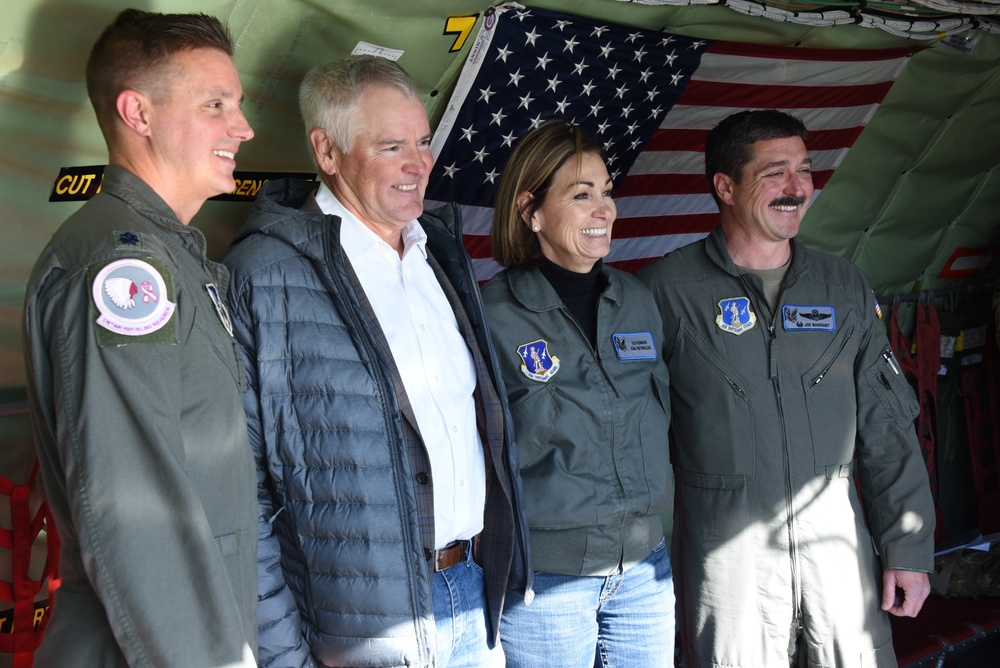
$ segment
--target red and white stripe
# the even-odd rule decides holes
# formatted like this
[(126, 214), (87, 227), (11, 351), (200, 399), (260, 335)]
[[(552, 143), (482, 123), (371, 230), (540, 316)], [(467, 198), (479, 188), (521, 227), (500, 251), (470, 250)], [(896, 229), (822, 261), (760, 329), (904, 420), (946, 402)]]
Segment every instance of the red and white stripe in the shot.
[[(704, 171), (703, 149), (708, 132), (724, 117), (743, 109), (778, 108), (803, 120), (811, 135), (807, 143), (813, 162), (813, 176), (817, 197), (872, 116), (904, 66), (910, 52), (905, 50), (852, 51), (776, 47), (720, 42), (711, 46), (702, 57), (701, 64), (676, 105), (671, 109), (615, 194), (618, 213), (608, 263), (631, 272), (672, 250), (704, 237), (718, 222), (718, 210), (712, 198)], [(492, 208), (463, 206), (464, 244), (473, 258), (478, 280), (485, 280), (501, 269), (491, 258), (489, 238)]]

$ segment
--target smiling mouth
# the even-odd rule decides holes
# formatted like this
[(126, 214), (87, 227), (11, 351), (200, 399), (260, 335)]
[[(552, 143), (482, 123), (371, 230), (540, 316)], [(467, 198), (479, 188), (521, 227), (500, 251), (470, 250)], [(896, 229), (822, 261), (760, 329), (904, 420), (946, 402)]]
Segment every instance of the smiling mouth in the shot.
[(400, 185), (391, 186), (394, 188), (401, 191), (408, 192), (413, 191), (417, 189), (417, 184), (404, 184)]
[(805, 197), (783, 197), (773, 200), (769, 205), (769, 207), (778, 211), (785, 212), (794, 212), (805, 203)]
[(227, 158), (231, 160), (235, 160), (235, 153), (233, 152), (218, 150), (212, 151), (216, 156)]
[(588, 237), (602, 237), (606, 236), (607, 232), (607, 227), (602, 228), (590, 228), (581, 230), (581, 234)]

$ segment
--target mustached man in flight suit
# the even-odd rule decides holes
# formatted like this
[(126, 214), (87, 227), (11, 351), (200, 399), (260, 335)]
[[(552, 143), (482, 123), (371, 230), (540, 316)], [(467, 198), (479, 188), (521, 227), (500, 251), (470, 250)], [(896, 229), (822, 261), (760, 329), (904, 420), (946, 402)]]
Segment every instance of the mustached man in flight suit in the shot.
[(896, 666), (887, 613), (914, 617), (929, 592), (928, 573), (933, 570), (934, 513), (927, 477), (912, 426), (918, 405), (892, 354), (871, 292), (858, 269), (845, 260), (806, 248), (794, 239), (814, 190), (804, 124), (783, 112), (769, 110), (738, 113), (722, 121), (708, 136), (705, 168), (721, 212), (720, 225), (703, 240), (669, 254), (640, 271), (662, 311), (665, 330), (663, 355), (671, 376), (672, 452), (677, 490), (673, 539), (681, 639), (687, 667), (773, 667), (799, 661), (800, 666)]

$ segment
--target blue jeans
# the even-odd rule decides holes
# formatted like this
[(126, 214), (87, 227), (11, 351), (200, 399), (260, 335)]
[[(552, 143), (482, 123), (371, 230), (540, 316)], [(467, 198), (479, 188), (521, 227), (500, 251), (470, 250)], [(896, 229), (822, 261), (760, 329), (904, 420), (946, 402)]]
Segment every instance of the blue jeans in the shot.
[(624, 572), (620, 571), (608, 576), (575, 576), (536, 572), (534, 582), (535, 600), (527, 607), (519, 595), (509, 592), (501, 624), (501, 639), (510, 668), (648, 668), (662, 668), (673, 666), (675, 628), (672, 574), (667, 546), (662, 540), (647, 557)]
[(435, 573), (433, 579), (433, 599), (436, 627), (438, 668), (503, 668), (505, 664), (503, 651), (499, 642), (491, 649), (488, 644), (487, 615), (484, 588), (484, 577), (482, 568), (473, 560), (470, 549), (463, 561), (444, 571)]

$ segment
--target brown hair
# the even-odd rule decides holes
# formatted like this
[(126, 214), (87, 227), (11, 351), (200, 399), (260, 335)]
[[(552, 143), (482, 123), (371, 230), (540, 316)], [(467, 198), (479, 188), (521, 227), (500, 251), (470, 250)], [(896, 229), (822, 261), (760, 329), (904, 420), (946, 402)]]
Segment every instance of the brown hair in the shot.
[[(495, 201), (491, 238), (493, 256), (501, 266), (530, 268), (538, 266), (542, 253), (538, 239), (528, 225), (532, 215), (544, 204), (556, 172), (573, 157), (579, 163), (585, 154), (594, 153), (604, 158), (602, 146), (584, 133), (580, 127), (561, 119), (550, 119), (529, 132), (518, 142), (502, 174)], [(530, 200), (520, 209), (517, 200), (522, 193), (530, 193)]]
[(735, 113), (725, 118), (712, 129), (706, 141), (705, 157), (706, 173), (709, 183), (710, 191), (717, 204), (721, 203), (714, 184), (714, 175), (721, 172), (732, 178), (736, 184), (741, 183), (743, 167), (753, 159), (753, 146), (757, 141), (793, 137), (808, 139), (808, 133), (802, 121), (787, 113), (772, 109), (750, 110)]
[(86, 81), (88, 93), (106, 141), (111, 142), (118, 96), (124, 90), (133, 89), (153, 97), (165, 94), (164, 71), (171, 57), (178, 52), (200, 48), (217, 49), (233, 56), (233, 46), (227, 29), (217, 18), (203, 14), (164, 14), (147, 12), (135, 9), (126, 9), (118, 14), (97, 40), (90, 53), (86, 68)]

